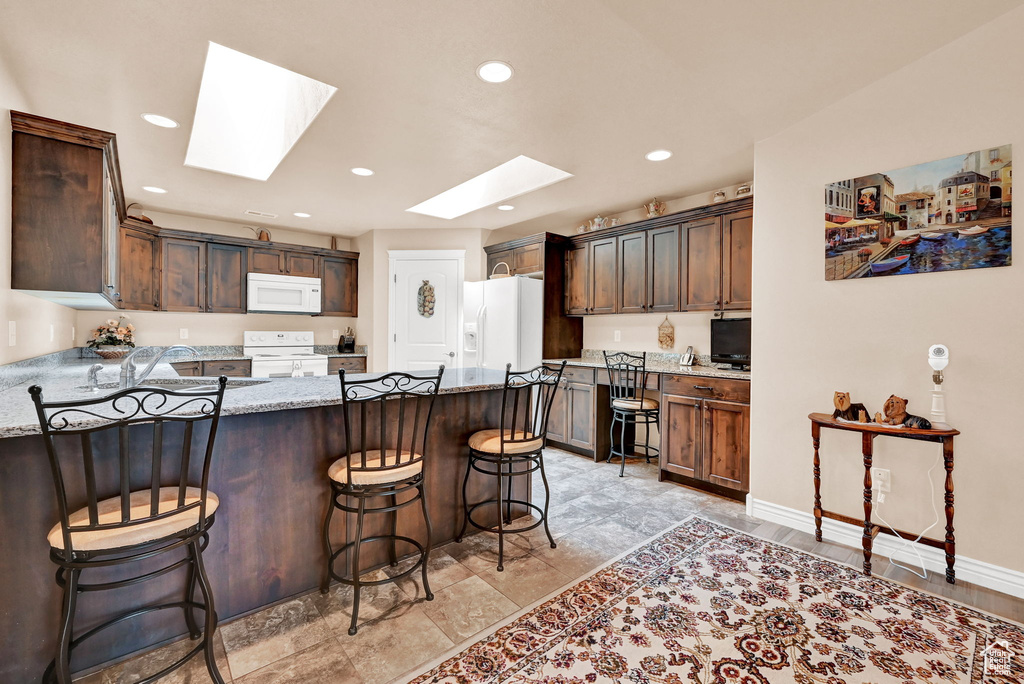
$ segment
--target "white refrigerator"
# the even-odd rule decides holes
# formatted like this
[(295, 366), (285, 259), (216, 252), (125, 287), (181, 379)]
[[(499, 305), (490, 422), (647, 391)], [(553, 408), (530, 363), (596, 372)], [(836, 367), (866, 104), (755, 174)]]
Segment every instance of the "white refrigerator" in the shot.
[(543, 310), (543, 281), (525, 277), (511, 277), (465, 283), (464, 302), (463, 356), (465, 365), (502, 370), (511, 362), (513, 370), (526, 370), (540, 365), (542, 360)]

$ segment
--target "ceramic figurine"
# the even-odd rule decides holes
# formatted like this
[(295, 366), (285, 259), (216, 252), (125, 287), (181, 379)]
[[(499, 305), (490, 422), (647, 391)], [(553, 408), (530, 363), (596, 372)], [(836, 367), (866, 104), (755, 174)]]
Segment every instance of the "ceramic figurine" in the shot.
[(930, 430), (932, 427), (930, 421), (922, 417), (909, 414), (906, 412), (907, 400), (892, 394), (886, 401), (883, 407), (884, 416), (877, 412), (874, 417), (876, 423), (887, 425), (902, 425), (907, 427), (925, 430)]
[(851, 402), (849, 393), (836, 391), (834, 394), (834, 402), (835, 410), (832, 415), (832, 419), (840, 419), (848, 421), (864, 423), (869, 423), (869, 412), (863, 404)]
[(736, 197), (740, 198), (748, 196), (752, 193), (752, 181), (743, 184), (738, 187), (736, 191)]
[(713, 202), (716, 203), (724, 202), (727, 198), (726, 193), (721, 190), (714, 192), (713, 198)]
[(595, 231), (603, 229), (607, 226), (608, 219), (607, 219), (599, 215), (595, 218), (590, 220), (589, 224), (591, 231)]
[(653, 218), (663, 216), (666, 210), (666, 204), (658, 200), (658, 198), (654, 198), (652, 201), (644, 205), (644, 209), (646, 210), (648, 218)]

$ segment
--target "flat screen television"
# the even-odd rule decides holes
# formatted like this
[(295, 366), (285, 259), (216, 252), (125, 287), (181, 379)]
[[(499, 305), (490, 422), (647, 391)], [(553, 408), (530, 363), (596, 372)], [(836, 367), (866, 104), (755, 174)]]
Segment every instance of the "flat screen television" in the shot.
[(750, 368), (751, 333), (751, 318), (734, 318), (730, 319), (711, 319), (711, 362), (716, 363), (731, 364), (734, 369)]

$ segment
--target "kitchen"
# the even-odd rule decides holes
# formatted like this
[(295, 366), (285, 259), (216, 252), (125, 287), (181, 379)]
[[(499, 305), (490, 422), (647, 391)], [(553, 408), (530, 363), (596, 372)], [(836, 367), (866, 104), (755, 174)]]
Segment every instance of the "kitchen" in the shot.
[[(708, 522), (856, 564), (849, 535), (815, 542), (804, 519), (768, 507), (776, 488), (801, 516), (810, 509), (808, 457), (811, 447), (802, 418), (833, 391), (816, 350), (802, 352), (818, 366), (794, 380), (786, 346), (800, 348), (795, 311), (815, 287), (784, 297), (786, 263), (774, 234), (785, 224), (775, 168), (760, 165), (754, 147), (820, 109), (813, 87), (820, 50), (800, 42), (806, 62), (785, 77), (799, 108), (730, 86), (709, 66), (699, 68), (708, 100), (764, 109), (765, 125), (704, 112), (683, 132), (673, 112), (692, 100), (661, 86), (680, 74), (647, 50), (676, 43), (656, 30), (662, 16), (712, 18), (707, 8), (647, 3), (628, 19), (606, 2), (591, 17), (578, 2), (551, 11), (613, 42), (628, 30), (637, 53), (597, 50), (582, 82), (566, 86), (544, 68), (550, 49), (563, 70), (580, 68), (563, 38), (534, 8), (405, 10), (397, 26), (365, 33), (396, 19), (388, 10), (308, 3), (305, 20), (345, 32), (346, 41), (268, 6), (232, 13), (188, 3), (175, 9), (115, 2), (95, 12), (46, 2), (35, 9), (7, 6), (22, 34), (1, 28), (0, 89), (4, 106), (0, 185), (5, 201), (0, 296), (9, 342), (0, 349), (0, 522), (8, 551), (0, 561), (5, 633), (0, 679), (15, 681), (208, 681), (402, 681), (439, 672), (484, 647), (490, 635), (671, 529)], [(92, 557), (69, 554), (47, 445), (61, 427), (46, 416), (66, 402), (98, 402), (139, 391), (186, 402), (209, 398), (211, 414), (193, 412), (197, 444), (210, 434), (208, 510), (181, 540), (188, 572), (157, 572), (151, 558), (139, 558), (150, 580), (136, 592), (116, 585), (102, 597), (67, 585)], [(157, 474), (185, 444), (160, 413), (114, 437), (94, 437), (76, 508), (87, 520), (93, 446), (100, 476), (122, 458), (132, 473), (100, 496), (121, 493), (122, 507), (150, 484), (139, 462), (153, 461), (153, 516), (170, 480)], [(877, 556), (878, 573), (1016, 619), (1015, 560), (985, 544), (966, 508), (961, 585), (918, 581)], [(271, 80), (234, 78), (230, 97), (206, 90), (221, 81), (209, 68), (217, 56), (287, 72), (307, 95), (269, 161), (245, 154), (250, 112), (273, 113)], [(406, 370), (427, 384), (421, 447), (404, 448), (402, 427), (385, 431), (386, 416), (415, 390), (368, 407), (354, 388)], [(379, 484), (352, 489), (360, 449), (364, 468), (414, 469), (406, 490), (380, 490), (393, 521), (362, 524), (362, 498)], [(758, 45), (767, 16), (729, 6), (733, 45)], [(915, 63), (928, 43), (923, 29), (914, 41), (885, 44), (899, 64)], [(92, 634), (104, 619), (160, 602), (181, 609), (131, 617)], [(491, 23), (514, 15), (521, 47), (500, 41)], [(789, 23), (817, 27), (825, 10), (783, 10)], [(761, 69), (753, 52), (731, 57), (732, 74)], [(519, 381), (534, 389), (523, 415), (510, 408)], [(792, 237), (785, 240), (802, 279), (813, 270)], [(614, 92), (626, 114), (582, 105)], [(516, 169), (516, 188), (483, 177), (503, 167)], [(571, 112), (576, 132), (556, 137), (551, 122)], [(357, 51), (375, 42), (389, 54), (374, 66)], [(202, 127), (210, 110), (230, 125), (215, 136)], [(974, 558), (990, 559), (1005, 579), (989, 582)], [(354, 539), (397, 538), (359, 551), (343, 554)], [(931, 19), (950, 41), (971, 28)], [(487, 468), (491, 432), (506, 470)], [(446, 205), (460, 188), (475, 196), (465, 210)], [(533, 411), (521, 439), (504, 428)], [(52, 33), (62, 38), (45, 50), (26, 41)], [(147, 445), (167, 422), (167, 449)], [(459, 40), (427, 41), (416, 25)], [(244, 144), (230, 155), (217, 147), (237, 135)], [(997, 20), (992, 8), (970, 20), (980, 27)], [(785, 424), (786, 449), (773, 444), (772, 430)], [(108, 22), (124, 40), (103, 42)], [(783, 56), (789, 48), (773, 42), (762, 49)], [(791, 494), (774, 477), (800, 483)], [(230, 166), (243, 157), (256, 170)], [(275, 40), (275, 25), (293, 40)]]

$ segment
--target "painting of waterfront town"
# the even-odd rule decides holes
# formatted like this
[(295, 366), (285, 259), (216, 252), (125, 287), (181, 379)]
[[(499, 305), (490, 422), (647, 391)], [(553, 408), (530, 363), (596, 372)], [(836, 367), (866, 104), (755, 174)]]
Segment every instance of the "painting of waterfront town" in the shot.
[(1004, 266), (1011, 265), (1011, 220), (1012, 174), (1011, 145), (1007, 144), (892, 171), (871, 174), (825, 185), (825, 280), (837, 280)]

